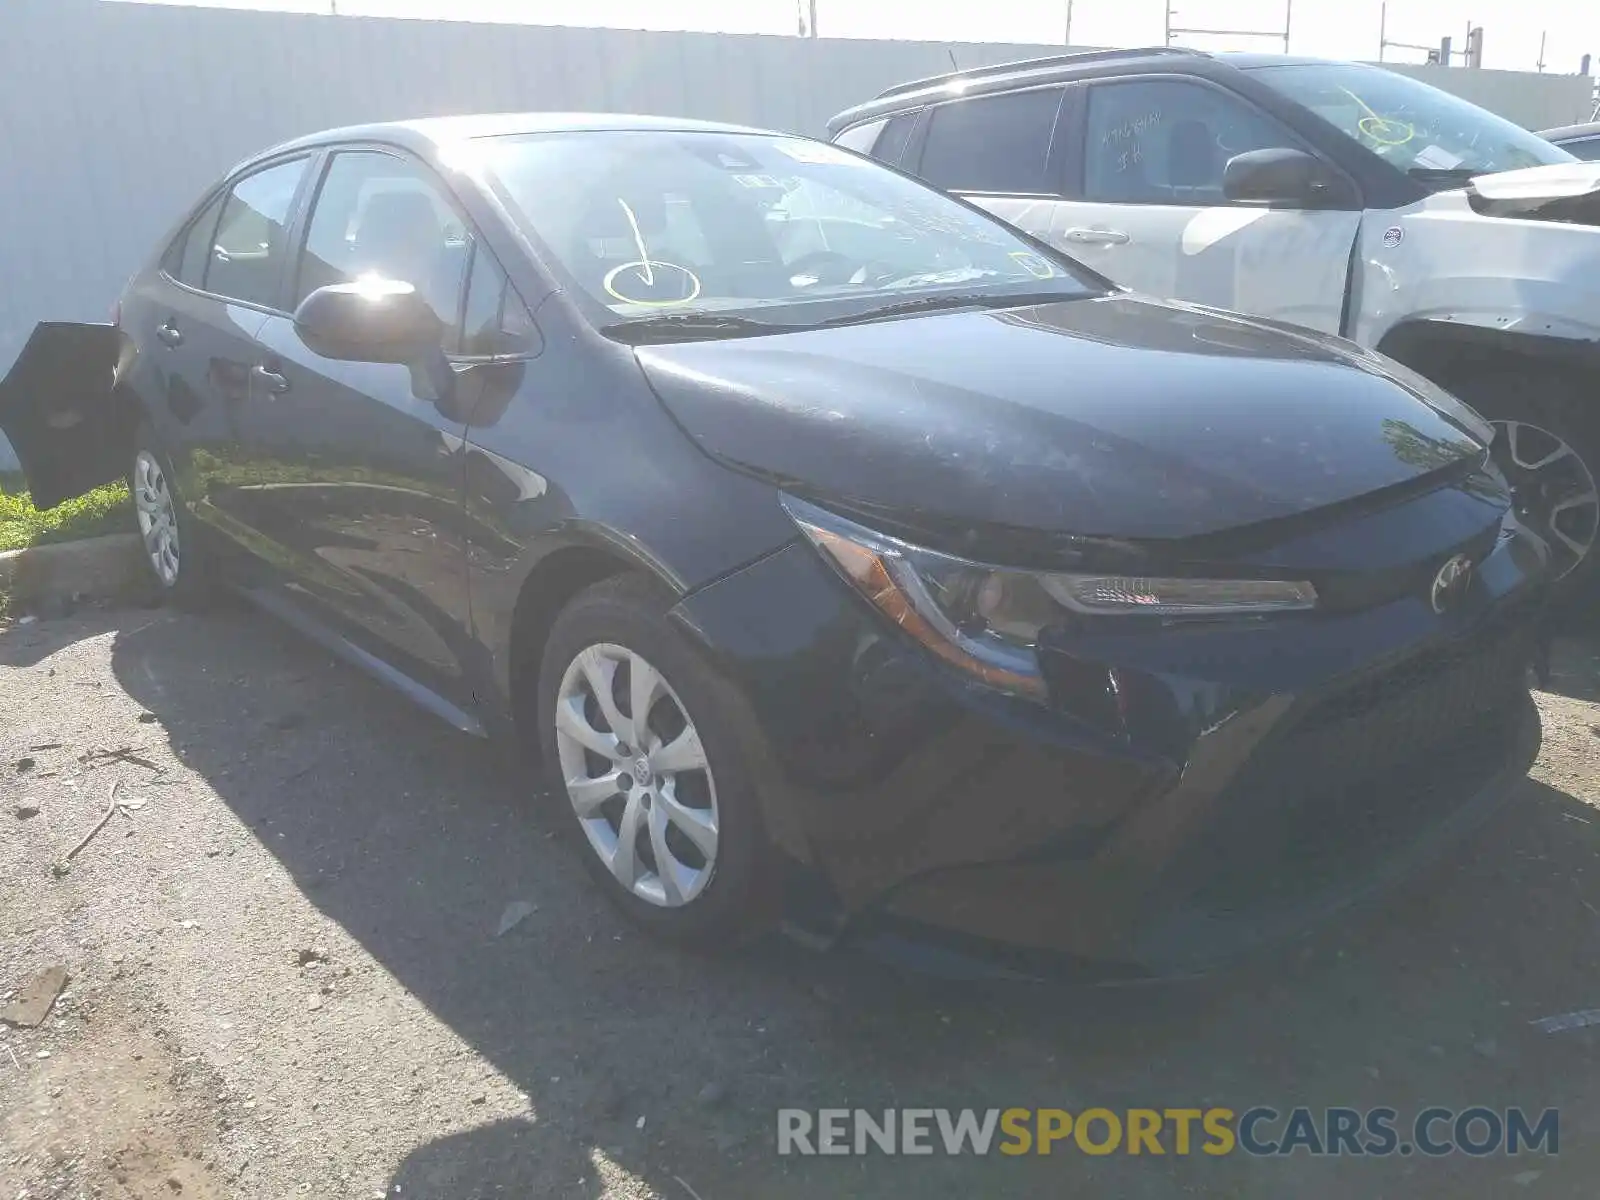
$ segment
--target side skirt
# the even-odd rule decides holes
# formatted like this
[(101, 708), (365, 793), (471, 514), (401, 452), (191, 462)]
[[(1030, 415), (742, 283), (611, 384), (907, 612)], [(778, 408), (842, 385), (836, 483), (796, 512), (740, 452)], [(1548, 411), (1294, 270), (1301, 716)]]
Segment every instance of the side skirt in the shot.
[(488, 732), (478, 718), (378, 657), (356, 645), (291, 602), (265, 588), (242, 589), (241, 594), (254, 605), (292, 627), (340, 658), (403, 695), (419, 707), (464, 733), (477, 737), (488, 738)]

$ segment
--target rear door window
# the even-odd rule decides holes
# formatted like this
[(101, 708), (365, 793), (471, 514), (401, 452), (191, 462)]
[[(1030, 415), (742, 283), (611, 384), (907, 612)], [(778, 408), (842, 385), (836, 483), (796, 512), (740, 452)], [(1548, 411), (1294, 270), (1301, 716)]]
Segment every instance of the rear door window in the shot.
[(301, 158), (273, 165), (239, 180), (228, 193), (209, 253), (201, 286), (207, 291), (232, 299), (265, 307), (276, 307), (283, 261), (287, 252), (286, 232), (308, 160)]
[(1063, 94), (1062, 88), (1047, 88), (946, 103), (932, 109), (918, 173), (934, 185), (952, 191), (998, 194), (1052, 194), (1058, 190), (1047, 174), (1050, 147)]

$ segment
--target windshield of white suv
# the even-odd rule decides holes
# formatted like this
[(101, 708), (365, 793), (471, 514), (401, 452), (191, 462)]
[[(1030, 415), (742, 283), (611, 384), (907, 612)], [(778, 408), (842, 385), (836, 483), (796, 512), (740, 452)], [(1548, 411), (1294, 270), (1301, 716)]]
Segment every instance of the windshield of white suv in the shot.
[(1369, 150), (1417, 178), (1446, 185), (1473, 175), (1572, 161), (1572, 155), (1528, 131), (1469, 102), (1411, 78), (1377, 67), (1343, 63), (1315, 63), (1252, 67), (1252, 73), (1261, 82), (1306, 107)]
[(1065, 260), (1037, 248), (994, 219), (868, 160), (824, 143), (783, 136), (690, 131), (573, 131), (483, 138), (472, 146), (473, 160), (541, 254), (568, 275), (596, 323), (615, 329), (656, 317), (656, 326), (697, 337), (871, 318), (890, 308), (996, 303), (1014, 294), (1030, 300), (1079, 298), (1102, 290), (1092, 274), (1075, 275)]

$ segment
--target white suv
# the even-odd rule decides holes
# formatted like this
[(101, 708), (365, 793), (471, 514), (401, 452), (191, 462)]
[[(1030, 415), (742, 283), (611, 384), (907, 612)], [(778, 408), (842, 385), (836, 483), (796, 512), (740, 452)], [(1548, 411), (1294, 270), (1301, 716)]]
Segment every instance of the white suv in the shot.
[(1600, 492), (1600, 163), (1583, 163), (1538, 136), (1452, 95), (1381, 68), (1331, 61), (1154, 49), (1073, 54), (964, 72), (901, 85), (829, 122), (834, 140), (957, 192), (1131, 289), (1308, 326), (1370, 346), (1458, 393), (1498, 425), (1497, 453), (1526, 521), (1547, 539), (1569, 597), (1600, 579)]

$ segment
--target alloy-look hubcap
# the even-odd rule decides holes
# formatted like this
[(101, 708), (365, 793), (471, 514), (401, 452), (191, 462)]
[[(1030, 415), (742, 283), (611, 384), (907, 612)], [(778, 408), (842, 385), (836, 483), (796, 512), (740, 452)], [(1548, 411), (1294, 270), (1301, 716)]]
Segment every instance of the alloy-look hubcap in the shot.
[(164, 472), (158, 461), (147, 451), (140, 450), (136, 457), (133, 475), (135, 511), (147, 554), (157, 576), (163, 584), (170, 587), (177, 581), (180, 565), (180, 547), (175, 508)]
[(664, 908), (689, 904), (704, 890), (714, 872), (718, 843), (718, 812), (715, 785), (696, 726), (677, 694), (657, 670), (637, 653), (618, 645), (603, 643), (587, 647), (567, 666), (558, 691), (555, 720), (558, 759), (569, 800), (592, 848), (620, 884), (639, 898)]
[(1554, 577), (1560, 578), (1575, 570), (1594, 549), (1600, 522), (1600, 490), (1589, 467), (1565, 440), (1550, 431), (1527, 421), (1494, 421), (1504, 453), (1498, 456), (1512, 489), (1519, 518), (1545, 540), (1550, 549)]

